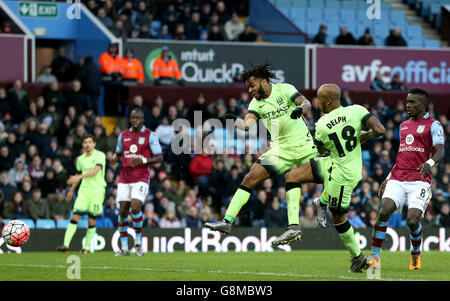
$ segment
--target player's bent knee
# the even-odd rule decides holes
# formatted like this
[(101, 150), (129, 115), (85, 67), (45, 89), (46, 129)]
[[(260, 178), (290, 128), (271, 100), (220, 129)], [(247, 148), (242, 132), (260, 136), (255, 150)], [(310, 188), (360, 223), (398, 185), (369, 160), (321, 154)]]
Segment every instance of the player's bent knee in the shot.
[(246, 187), (251, 189), (252, 188), (257, 185), (257, 180), (255, 176), (254, 176), (252, 172), (249, 172), (244, 178), (241, 184), (242, 185)]

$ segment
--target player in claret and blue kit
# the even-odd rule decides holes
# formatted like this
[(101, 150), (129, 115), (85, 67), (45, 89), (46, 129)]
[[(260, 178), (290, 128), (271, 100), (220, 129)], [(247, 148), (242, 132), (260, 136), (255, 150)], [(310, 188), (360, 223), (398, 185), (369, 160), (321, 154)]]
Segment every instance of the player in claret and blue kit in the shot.
[(143, 252), (141, 240), (143, 223), (142, 206), (148, 192), (150, 176), (150, 165), (162, 162), (163, 160), (162, 150), (157, 136), (150, 130), (144, 126), (144, 112), (140, 109), (136, 108), (131, 111), (130, 118), (131, 128), (124, 131), (119, 135), (116, 151), (111, 162), (114, 164), (121, 160), (122, 164), (118, 187), (117, 198), (120, 207), (120, 211), (118, 225), (120, 234), (121, 250), (115, 256), (124, 256), (129, 255), (128, 244), (128, 236), (127, 232), (129, 223), (128, 217), (131, 204), (132, 220), (132, 224), (136, 233), (135, 246), (137, 256), (142, 256)]
[(407, 224), (410, 230), (411, 250), (411, 258), (409, 270), (421, 269), (421, 254), (420, 250), (422, 238), (422, 227), (419, 221), (425, 211), (431, 197), (431, 169), (444, 158), (444, 133), (442, 125), (430, 116), (426, 111), (430, 95), (424, 90), (415, 87), (409, 91), (406, 100), (406, 108), (409, 119), (400, 124), (400, 144), (395, 164), (387, 178), (380, 186), (379, 194), (382, 198), (379, 215), (373, 230), (371, 247), (372, 251), (370, 258), (371, 265), (376, 268), (380, 266), (379, 254), (385, 237), (388, 220), (394, 211), (404, 205), (408, 205), (407, 218)]

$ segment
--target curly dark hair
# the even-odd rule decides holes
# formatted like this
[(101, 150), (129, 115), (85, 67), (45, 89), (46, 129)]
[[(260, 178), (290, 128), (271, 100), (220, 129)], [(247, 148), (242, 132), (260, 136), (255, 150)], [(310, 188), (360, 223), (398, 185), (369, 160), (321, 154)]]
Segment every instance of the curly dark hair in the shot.
[(256, 78), (265, 79), (268, 81), (271, 79), (276, 77), (275, 73), (272, 70), (272, 65), (268, 62), (264, 63), (266, 64), (262, 64), (254, 66), (252, 64), (252, 68), (249, 70), (244, 71), (241, 76), (241, 79), (244, 83), (252, 76)]

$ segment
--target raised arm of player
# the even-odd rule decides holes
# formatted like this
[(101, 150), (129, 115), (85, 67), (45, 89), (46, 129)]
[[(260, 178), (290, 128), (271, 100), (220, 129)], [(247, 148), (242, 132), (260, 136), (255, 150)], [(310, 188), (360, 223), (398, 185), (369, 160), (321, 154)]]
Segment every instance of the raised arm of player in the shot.
[(293, 119), (297, 119), (301, 117), (304, 114), (308, 113), (311, 109), (311, 104), (309, 100), (305, 97), (299, 93), (293, 96), (294, 98), (295, 96), (294, 102), (298, 107), (294, 110), (291, 112), (291, 116), (289, 116)]
[(240, 129), (245, 131), (249, 131), (251, 129), (258, 119), (258, 116), (251, 112), (250, 112), (248, 113), (247, 113), (244, 119), (236, 119), (235, 123), (236, 127)]
[(71, 200), (75, 191), (82, 179), (94, 176), (102, 169), (102, 165), (100, 163), (96, 165), (92, 168), (94, 169), (82, 175), (80, 171), (75, 175), (71, 176), (70, 177), (67, 181), (67, 184), (72, 186), (66, 196), (67, 200)]
[(385, 134), (385, 129), (383, 125), (373, 116), (369, 116), (366, 121), (365, 119), (365, 125), (371, 130), (367, 131), (361, 131), (360, 136), (360, 143), (363, 144), (372, 138), (376, 138)]

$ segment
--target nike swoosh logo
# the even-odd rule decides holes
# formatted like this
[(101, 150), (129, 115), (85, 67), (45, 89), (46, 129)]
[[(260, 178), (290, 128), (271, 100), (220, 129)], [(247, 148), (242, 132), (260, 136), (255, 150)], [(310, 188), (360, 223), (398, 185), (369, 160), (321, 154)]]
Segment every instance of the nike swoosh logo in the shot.
[(259, 108), (262, 108), (265, 104), (261, 105), (260, 104)]

